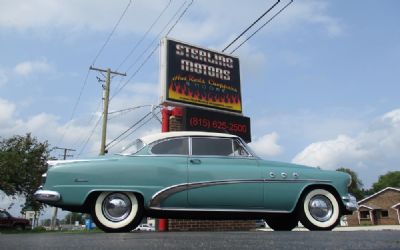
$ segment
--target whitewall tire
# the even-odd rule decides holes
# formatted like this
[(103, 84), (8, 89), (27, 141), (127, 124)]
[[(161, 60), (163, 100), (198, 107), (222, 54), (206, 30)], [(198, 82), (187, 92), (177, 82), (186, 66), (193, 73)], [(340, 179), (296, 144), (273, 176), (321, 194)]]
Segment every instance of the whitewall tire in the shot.
[(330, 192), (324, 189), (313, 189), (305, 195), (302, 201), (300, 208), (300, 220), (303, 225), (310, 230), (332, 230), (340, 221), (341, 213), (339, 204), (335, 196)]
[(106, 232), (127, 232), (132, 230), (138, 226), (142, 220), (142, 216), (143, 206), (140, 199), (133, 193), (129, 192), (102, 192), (95, 198), (94, 203), (92, 209), (92, 216), (95, 223), (99, 228)]

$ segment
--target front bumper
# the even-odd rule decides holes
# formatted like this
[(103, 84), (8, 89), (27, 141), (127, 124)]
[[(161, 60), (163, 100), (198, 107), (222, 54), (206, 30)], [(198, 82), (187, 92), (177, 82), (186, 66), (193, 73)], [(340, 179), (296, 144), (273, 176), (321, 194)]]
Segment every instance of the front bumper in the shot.
[(46, 190), (42, 190), (40, 189), (34, 193), (34, 197), (37, 201), (46, 203), (47, 202), (56, 202), (60, 200), (61, 198), (60, 194), (58, 192), (54, 191)]
[(356, 199), (353, 195), (349, 194), (347, 196), (343, 196), (342, 199), (344, 203), (346, 209), (349, 214), (350, 214), (358, 209), (358, 204)]

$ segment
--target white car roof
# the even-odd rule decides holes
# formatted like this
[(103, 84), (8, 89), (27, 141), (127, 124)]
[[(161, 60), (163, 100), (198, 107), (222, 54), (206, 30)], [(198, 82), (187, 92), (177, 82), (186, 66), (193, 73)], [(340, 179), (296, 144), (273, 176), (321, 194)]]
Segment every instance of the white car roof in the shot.
[(235, 138), (238, 136), (222, 133), (202, 132), (192, 131), (180, 131), (178, 132), (171, 132), (159, 133), (146, 136), (142, 137), (141, 139), (144, 143), (149, 144), (156, 141), (163, 139), (170, 138), (186, 136), (197, 136), (214, 137)]

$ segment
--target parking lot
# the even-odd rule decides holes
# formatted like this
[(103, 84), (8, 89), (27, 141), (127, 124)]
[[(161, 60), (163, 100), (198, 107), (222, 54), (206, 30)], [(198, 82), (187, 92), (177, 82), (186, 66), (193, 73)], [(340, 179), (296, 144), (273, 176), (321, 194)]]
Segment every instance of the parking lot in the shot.
[(155, 232), (140, 232), (108, 234), (102, 233), (48, 233), (0, 234), (0, 245), (2, 249), (264, 249), (268, 248), (273, 249), (381, 249), (400, 249), (400, 244), (399, 231), (395, 230), (386, 230), (382, 231), (320, 232), (313, 231), (275, 232), (262, 231), (242, 232), (169, 232), (165, 233)]

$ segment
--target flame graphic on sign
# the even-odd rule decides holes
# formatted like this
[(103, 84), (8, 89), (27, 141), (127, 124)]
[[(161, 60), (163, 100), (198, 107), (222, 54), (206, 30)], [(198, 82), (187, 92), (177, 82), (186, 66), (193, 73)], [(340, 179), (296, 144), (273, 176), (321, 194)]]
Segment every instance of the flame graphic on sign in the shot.
[(241, 112), (241, 103), (240, 96), (237, 94), (226, 93), (214, 91), (208, 91), (202, 88), (203, 86), (199, 87), (195, 87), (195, 85), (189, 82), (184, 82), (173, 81), (169, 84), (168, 95), (168, 99), (177, 101), (181, 101), (192, 104), (198, 104), (216, 108), (220, 108), (234, 111)]

